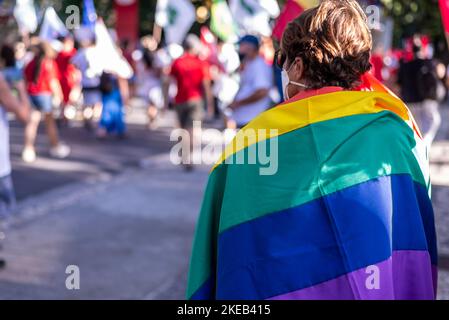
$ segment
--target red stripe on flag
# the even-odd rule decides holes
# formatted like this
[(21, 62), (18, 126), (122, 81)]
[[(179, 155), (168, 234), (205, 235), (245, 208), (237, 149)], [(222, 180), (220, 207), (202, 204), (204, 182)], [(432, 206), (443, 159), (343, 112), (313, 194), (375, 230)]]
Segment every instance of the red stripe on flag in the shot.
[(288, 23), (293, 20), (301, 14), (305, 9), (301, 6), (294, 0), (288, 0), (284, 7), (280, 15), (277, 20), (272, 33), (272, 36), (279, 41), (281, 40), (284, 31)]
[(449, 0), (439, 0), (440, 9), (441, 13), (442, 19), (443, 24), (446, 34), (449, 34)]
[(136, 41), (138, 37), (138, 24), (139, 18), (138, 14), (139, 0), (115, 0), (114, 5), (116, 16), (116, 28), (117, 34), (119, 39), (122, 40), (126, 39), (132, 42)]

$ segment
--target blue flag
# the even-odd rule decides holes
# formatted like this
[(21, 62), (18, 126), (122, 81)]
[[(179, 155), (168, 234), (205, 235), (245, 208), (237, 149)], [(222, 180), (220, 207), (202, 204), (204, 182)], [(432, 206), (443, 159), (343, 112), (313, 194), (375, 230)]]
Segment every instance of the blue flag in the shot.
[(97, 16), (94, 3), (93, 0), (84, 0), (83, 3), (83, 18), (82, 23), (83, 25), (93, 29), (95, 25), (96, 19), (97, 21)]

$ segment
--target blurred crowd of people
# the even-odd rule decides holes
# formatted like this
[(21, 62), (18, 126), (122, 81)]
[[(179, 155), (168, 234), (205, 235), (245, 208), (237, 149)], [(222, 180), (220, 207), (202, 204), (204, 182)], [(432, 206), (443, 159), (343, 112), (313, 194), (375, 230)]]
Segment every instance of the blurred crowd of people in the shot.
[(384, 83), (404, 101), (410, 109), (418, 124), (424, 139), (429, 147), (430, 147), (436, 136), (442, 122), (442, 117), (440, 111), (440, 106), (448, 99), (449, 77), (447, 66), (444, 62), (434, 57), (434, 50), (431, 41), (426, 35), (416, 34), (411, 37), (405, 39), (403, 49), (390, 50), (387, 52), (373, 52), (372, 57), (373, 73), (377, 79)]
[[(115, 33), (101, 24), (94, 29), (83, 27), (74, 34), (65, 34), (52, 41), (47, 41), (34, 37), (3, 44), (0, 49), (0, 216), (6, 216), (14, 204), (14, 193), (11, 178), (7, 112), (15, 114), (16, 119), (24, 123), (24, 145), (21, 158), (26, 162), (34, 162), (37, 157), (35, 143), (39, 125), (43, 118), (49, 143), (49, 153), (51, 157), (63, 159), (70, 155), (71, 147), (61, 141), (58, 130), (72, 121), (81, 121), (86, 129), (99, 139), (115, 136), (120, 139), (127, 138), (125, 115), (131, 104), (131, 99), (139, 99), (146, 104), (149, 130), (158, 128), (160, 116), (168, 109), (173, 109), (177, 115), (179, 126), (191, 133), (195, 121), (223, 119), (223, 128), (235, 130), (243, 127), (262, 112), (283, 100), (282, 81), (281, 69), (275, 65), (275, 45), (271, 38), (245, 34), (236, 44), (221, 41), (206, 26), (201, 29), (200, 36), (189, 34), (181, 45), (162, 46), (160, 41), (150, 35), (142, 37), (138, 42), (119, 41)], [(433, 59), (430, 45), (427, 37), (415, 36), (410, 40), (408, 50), (386, 54), (372, 53), (373, 75), (400, 96), (410, 106), (429, 146), (435, 137), (441, 122), (439, 106), (447, 97), (447, 73), (445, 65)], [(192, 170), (191, 159), (187, 158), (182, 160), (186, 170)], [(195, 142), (192, 138), (186, 140), (191, 150)]]
[[(58, 129), (73, 120), (83, 121), (85, 128), (101, 139), (112, 136), (122, 139), (126, 137), (125, 113), (130, 107), (130, 98), (140, 99), (147, 107), (148, 127), (151, 131), (158, 127), (159, 118), (163, 111), (171, 108), (177, 113), (180, 128), (191, 130), (194, 121), (223, 119), (223, 128), (235, 130), (241, 128), (266, 109), (283, 100), (281, 71), (273, 62), (275, 58), (275, 45), (271, 38), (245, 34), (236, 44), (222, 41), (206, 27), (201, 28), (200, 36), (189, 34), (182, 45), (171, 44), (165, 47), (151, 35), (142, 37), (138, 42), (119, 41), (114, 31), (108, 29), (101, 23), (94, 28), (83, 27), (74, 34), (66, 34), (51, 41), (45, 41), (36, 37), (21, 39), (1, 45), (0, 57), (3, 90), (9, 92), (1, 97), (0, 131), (7, 132), (7, 111), (15, 113), (25, 124), (22, 158), (26, 163), (36, 161), (35, 141), (41, 119), (44, 121), (50, 147), (49, 155), (56, 158), (64, 158), (70, 155), (70, 146), (60, 141)], [(447, 72), (444, 64), (433, 59), (433, 51), (429, 40), (426, 36), (417, 35), (406, 41), (405, 49), (381, 53), (375, 50), (372, 55), (372, 74), (396, 93), (410, 106), (429, 146), (435, 137), (441, 122), (439, 106), (447, 97)], [(10, 175), (7, 134), (2, 134), (1, 155), (1, 177)], [(183, 159), (186, 169), (191, 170), (191, 159)], [(192, 148), (194, 139), (186, 139)], [(11, 183), (2, 178), (2, 185)]]
[[(73, 35), (68, 34), (50, 42), (34, 38), (3, 44), (1, 48), (2, 77), (15, 95), (24, 88), (26, 92), (25, 106), (29, 102), (31, 109), (29, 118), (26, 122), (24, 147), (22, 157), (25, 162), (36, 160), (35, 141), (40, 119), (44, 119), (50, 146), (50, 156), (61, 158), (69, 156), (70, 148), (59, 140), (57, 123), (62, 125), (73, 119), (82, 119), (87, 130), (93, 130), (99, 139), (115, 133), (120, 139), (126, 137), (126, 125), (124, 119), (125, 106), (129, 106), (132, 96), (144, 100), (148, 107), (148, 125), (151, 130), (157, 128), (158, 116), (162, 110), (173, 107), (177, 114), (181, 128), (190, 128), (193, 120), (223, 116), (227, 128), (241, 128), (268, 107), (282, 101), (281, 72), (273, 64), (275, 50), (272, 40), (251, 35), (243, 36), (237, 44), (223, 42), (204, 27), (200, 37), (192, 34), (187, 36), (182, 46), (175, 45), (163, 46), (151, 36), (141, 38), (139, 44), (126, 41), (119, 42), (113, 31), (108, 35), (113, 39), (122, 64), (116, 65), (104, 58), (104, 43), (100, 51), (97, 37), (99, 33), (85, 28)], [(435, 62), (429, 41), (426, 37), (416, 36), (410, 40), (409, 50), (392, 51), (385, 55), (374, 52), (372, 58), (373, 74), (399, 95), (409, 104), (424, 132), (429, 131), (428, 140), (432, 142), (441, 121), (436, 102), (442, 102), (446, 97), (446, 86), (447, 72), (444, 64)], [(8, 107), (3, 103), (3, 110)]]
[[(70, 156), (71, 147), (60, 139), (60, 129), (75, 121), (81, 124), (98, 139), (114, 137), (122, 139), (127, 137), (125, 115), (131, 104), (130, 98), (139, 99), (146, 104), (149, 130), (158, 128), (160, 115), (167, 109), (173, 109), (177, 115), (179, 126), (191, 133), (195, 121), (211, 120), (223, 117), (223, 127), (234, 129), (242, 127), (269, 106), (280, 100), (275, 94), (272, 61), (274, 54), (272, 44), (267, 46), (256, 36), (250, 35), (243, 37), (237, 45), (220, 41), (206, 28), (201, 31), (201, 37), (190, 33), (181, 45), (162, 46), (153, 36), (142, 37), (138, 43), (118, 40), (115, 32), (107, 29), (102, 21), (93, 28), (83, 27), (73, 34), (68, 33), (51, 40), (34, 37), (19, 38), (14, 41), (3, 43), (0, 48), (0, 219), (4, 225), (15, 203), (9, 149), (9, 113), (24, 124), (24, 136), (22, 160), (28, 163), (34, 162), (37, 158), (36, 140), (40, 123), (44, 122), (49, 145), (48, 155), (61, 160)], [(183, 160), (186, 171), (192, 169), (191, 158)], [(189, 148), (193, 148), (194, 139), (186, 139)], [(0, 240), (5, 236), (0, 230)]]

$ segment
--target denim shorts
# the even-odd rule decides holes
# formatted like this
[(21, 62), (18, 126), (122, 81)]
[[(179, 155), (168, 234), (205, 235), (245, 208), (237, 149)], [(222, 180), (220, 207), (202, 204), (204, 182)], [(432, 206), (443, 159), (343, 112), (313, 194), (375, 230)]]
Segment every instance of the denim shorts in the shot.
[(52, 98), (51, 94), (41, 94), (39, 95), (30, 95), (30, 99), (34, 108), (39, 111), (43, 112), (44, 113), (51, 113), (52, 111)]
[(0, 177), (0, 222), (8, 218), (15, 205), (15, 195), (11, 177), (9, 174), (8, 176), (4, 177)]

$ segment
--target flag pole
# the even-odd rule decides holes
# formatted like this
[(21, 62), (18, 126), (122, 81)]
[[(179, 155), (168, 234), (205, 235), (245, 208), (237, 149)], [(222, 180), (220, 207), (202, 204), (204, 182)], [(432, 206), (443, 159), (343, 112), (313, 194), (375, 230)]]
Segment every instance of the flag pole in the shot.
[(154, 23), (153, 30), (153, 36), (159, 46), (161, 40), (162, 34), (162, 30), (161, 26), (160, 26), (156, 23)]
[(446, 0), (439, 0), (439, 3), (441, 18), (444, 31), (446, 42), (449, 49), (449, 6)]

